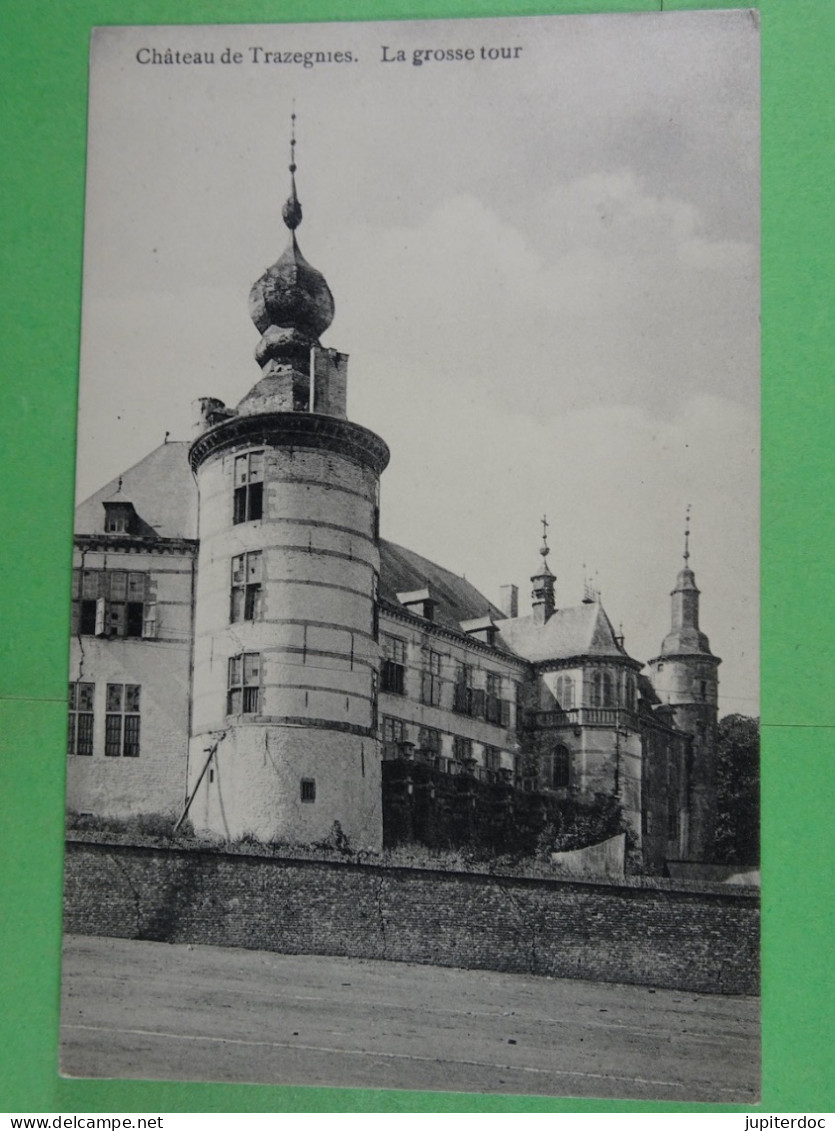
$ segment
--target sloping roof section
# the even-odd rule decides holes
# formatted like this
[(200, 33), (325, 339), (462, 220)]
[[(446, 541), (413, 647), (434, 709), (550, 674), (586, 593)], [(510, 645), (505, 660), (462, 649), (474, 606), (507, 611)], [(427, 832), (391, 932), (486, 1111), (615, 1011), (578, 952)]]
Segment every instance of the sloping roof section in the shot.
[(380, 596), (391, 604), (399, 604), (397, 593), (408, 593), (429, 587), (437, 601), (433, 622), (442, 626), (460, 631), (461, 622), (492, 615), (498, 621), (503, 615), (497, 607), (487, 600), (471, 583), (410, 550), (381, 539), (380, 544), (381, 565), (380, 578)]
[[(584, 656), (626, 658), (603, 607), (597, 602), (557, 610), (544, 625), (536, 625), (532, 616), (509, 619), (467, 580), (406, 548), (381, 539), (380, 596), (391, 605), (400, 606), (398, 594), (429, 589), (435, 602), (434, 624), (461, 632), (461, 623), (489, 617), (496, 621), (498, 647), (533, 662)], [(162, 444), (120, 477), (112, 480), (76, 507), (76, 534), (104, 533), (104, 502), (120, 498), (133, 504), (145, 536), (193, 539), (197, 537), (197, 490), (188, 462), (188, 441), (174, 441)]]
[(141, 534), (163, 538), (184, 538), (193, 539), (197, 537), (197, 490), (188, 462), (189, 442), (173, 441), (161, 445), (121, 475), (121, 489), (118, 476), (77, 506), (75, 514), (75, 534), (99, 534), (104, 532), (104, 502), (121, 498), (132, 503), (141, 523)]
[(625, 658), (626, 654), (617, 642), (613, 628), (603, 607), (596, 601), (575, 606), (557, 609), (544, 625), (536, 624), (532, 616), (501, 620), (496, 624), (500, 639), (511, 651), (532, 662), (566, 659), (577, 657)]

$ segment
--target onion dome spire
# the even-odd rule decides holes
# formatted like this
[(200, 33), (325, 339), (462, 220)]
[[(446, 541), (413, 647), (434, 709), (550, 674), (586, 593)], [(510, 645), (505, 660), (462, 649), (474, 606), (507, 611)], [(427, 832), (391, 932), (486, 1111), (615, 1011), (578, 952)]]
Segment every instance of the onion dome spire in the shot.
[(306, 261), (298, 246), (295, 233), (302, 220), (302, 210), (295, 183), (296, 161), (295, 111), (291, 116), (290, 170), (291, 182), (290, 193), (282, 209), (283, 220), (290, 233), (289, 243), (281, 256), (252, 287), (249, 298), (250, 315), (263, 336), (256, 349), (256, 358), (262, 368), (272, 360), (282, 363), (302, 358), (330, 325), (334, 316), (334, 300), (323, 275)]

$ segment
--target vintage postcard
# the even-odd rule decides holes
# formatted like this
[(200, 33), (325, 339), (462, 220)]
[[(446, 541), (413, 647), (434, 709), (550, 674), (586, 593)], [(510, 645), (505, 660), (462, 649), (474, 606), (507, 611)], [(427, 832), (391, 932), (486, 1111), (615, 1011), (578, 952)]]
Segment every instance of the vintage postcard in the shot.
[(61, 1067), (69, 1075), (752, 1104), (759, 1096), (759, 24), (751, 10), (356, 24), (99, 28), (92, 39), (69, 712)]

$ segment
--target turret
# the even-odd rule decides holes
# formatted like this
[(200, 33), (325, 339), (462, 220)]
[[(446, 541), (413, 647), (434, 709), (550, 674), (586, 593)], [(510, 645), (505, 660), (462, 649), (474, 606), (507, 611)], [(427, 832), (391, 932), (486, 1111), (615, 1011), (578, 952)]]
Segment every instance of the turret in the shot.
[(550, 551), (547, 540), (547, 534), (548, 524), (547, 519), (544, 515), (542, 519), (543, 533), (543, 541), (539, 552), (542, 558), (542, 565), (531, 578), (532, 588), (532, 612), (534, 623), (540, 625), (545, 624), (553, 615), (556, 609), (555, 600), (555, 586), (556, 578), (548, 566), (547, 558)]
[(320, 338), (334, 318), (334, 301), (323, 275), (303, 258), (296, 238), (302, 215), (296, 187), (295, 130), (291, 142), (291, 190), (282, 215), (290, 234), (286, 250), (252, 287), (249, 308), (261, 337), (255, 352), (262, 375), (233, 410), (208, 397), (199, 404), (198, 434), (189, 451), (198, 486), (200, 534), (195, 620), (192, 733), (189, 774), (190, 814), (195, 825), (230, 839), (244, 834), (303, 843), (325, 840), (337, 826), (353, 846), (379, 848), (382, 836), (380, 760), (376, 712), (378, 658), (377, 619), (379, 478), (390, 457), (385, 443), (374, 433), (346, 419), (347, 356), (321, 346)]
[(678, 841), (687, 845), (686, 857), (693, 860), (711, 861), (713, 851), (716, 801), (715, 771), (718, 703), (718, 666), (722, 661), (711, 653), (708, 637), (699, 629), (699, 591), (690, 562), (689, 540), (690, 528), (688, 507), (682, 568), (671, 593), (671, 629), (664, 639), (658, 656), (649, 661), (650, 679), (662, 704), (669, 705), (675, 726), (692, 737), (685, 811), (688, 815), (689, 826)]

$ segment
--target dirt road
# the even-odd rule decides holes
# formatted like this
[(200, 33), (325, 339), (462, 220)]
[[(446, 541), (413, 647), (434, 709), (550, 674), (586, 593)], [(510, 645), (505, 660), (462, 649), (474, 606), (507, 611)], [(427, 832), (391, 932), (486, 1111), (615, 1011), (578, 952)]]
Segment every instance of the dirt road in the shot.
[(71, 936), (64, 941), (61, 1071), (70, 1076), (168, 1079), (650, 1099), (686, 1102), (753, 1103), (759, 1092), (759, 1001), (751, 998), (707, 996), (661, 989), (329, 957), (288, 955), (223, 948)]

